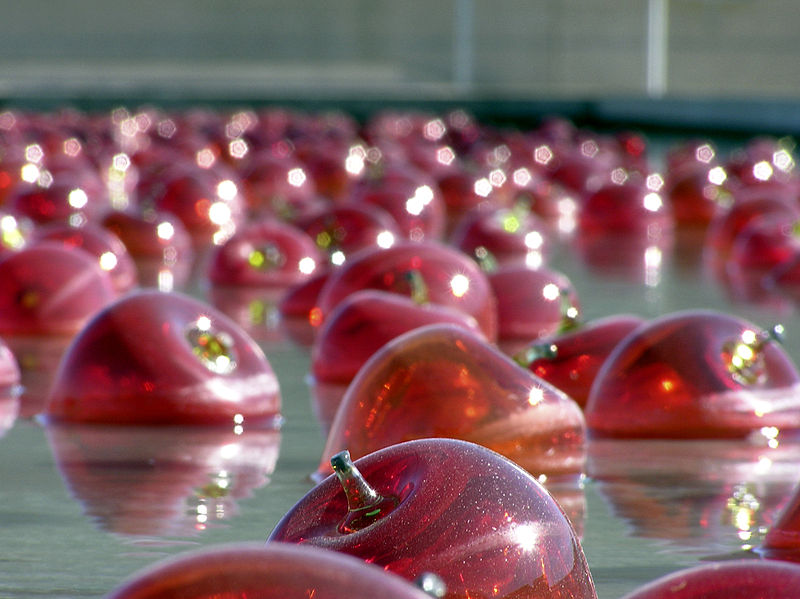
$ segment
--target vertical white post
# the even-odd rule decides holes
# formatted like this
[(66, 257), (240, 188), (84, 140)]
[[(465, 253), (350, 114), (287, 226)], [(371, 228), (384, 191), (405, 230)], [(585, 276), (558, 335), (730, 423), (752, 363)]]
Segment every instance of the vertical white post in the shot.
[(474, 0), (455, 0), (454, 13), (454, 36), (453, 59), (453, 81), (456, 87), (462, 90), (468, 90), (473, 86), (474, 68)]
[(647, 95), (651, 97), (662, 97), (667, 91), (668, 57), (668, 35), (669, 29), (668, 0), (648, 0), (646, 46), (647, 44), (646, 87)]

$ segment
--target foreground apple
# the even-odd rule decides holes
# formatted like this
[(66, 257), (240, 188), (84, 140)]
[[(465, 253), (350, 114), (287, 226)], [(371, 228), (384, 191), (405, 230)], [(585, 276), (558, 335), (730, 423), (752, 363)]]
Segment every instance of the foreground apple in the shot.
[(189, 552), (162, 561), (136, 574), (108, 595), (108, 599), (219, 599), (225, 597), (246, 597), (250, 599), (339, 599), (346, 597), (353, 599), (370, 599), (377, 597), (388, 599), (431, 599), (422, 590), (396, 576), (344, 554), (308, 546), (296, 546), (278, 543), (264, 545), (247, 543), (227, 543), (222, 545)]
[(310, 544), (351, 554), (412, 581), (425, 572), (434, 572), (444, 580), (449, 598), (485, 597), (528, 598), (596, 598), (594, 586), (580, 543), (567, 517), (552, 497), (533, 477), (511, 461), (480, 445), (451, 439), (425, 439), (393, 445), (352, 462), (347, 451), (336, 455), (331, 461), (337, 475), (326, 478), (297, 503), (272, 530), (270, 541)]

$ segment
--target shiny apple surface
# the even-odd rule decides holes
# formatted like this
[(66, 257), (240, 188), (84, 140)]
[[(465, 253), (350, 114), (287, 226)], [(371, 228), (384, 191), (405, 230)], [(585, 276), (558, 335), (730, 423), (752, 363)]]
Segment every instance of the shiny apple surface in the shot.
[[(98, 314), (73, 341), (61, 362), (46, 408), (47, 417), (55, 421), (139, 424), (214, 424), (226, 426), (275, 423), (280, 415), (280, 393), (277, 378), (262, 350), (237, 324), (211, 306), (183, 294), (149, 290), (128, 295)], [(164, 350), (170, 358), (164, 359)]]
[(312, 547), (272, 543), (266, 546), (244, 543), (229, 543), (218, 547), (199, 550), (162, 562), (136, 575), (111, 593), (108, 599), (177, 599), (183, 597), (198, 599), (217, 599), (221, 597), (244, 597), (255, 599), (308, 599), (371, 598), (377, 596), (393, 599), (423, 599), (431, 597), (420, 589), (392, 574), (384, 572), (379, 568), (342, 554)]
[(397, 337), (377, 351), (363, 366), (343, 397), (330, 431), (317, 476), (330, 473), (329, 459), (336, 453), (347, 448), (356, 458), (391, 444), (414, 438), (445, 437), (462, 439), (482, 444), (506, 456), (543, 480), (554, 479), (579, 480), (585, 461), (585, 425), (579, 406), (565, 395), (519, 366), (482, 338), (462, 328), (446, 324), (435, 324), (418, 328)]
[(393, 504), (383, 515), (374, 515), (372, 521), (351, 532), (341, 529), (350, 508), (342, 486), (334, 475), (324, 480), (296, 504), (271, 532), (270, 540), (319, 546), (350, 554), (380, 566), (411, 581), (427, 570), (435, 572), (445, 581), (448, 597), (492, 596), (503, 597), (595, 597), (595, 589), (575, 533), (559, 505), (532, 476), (498, 454), (474, 444), (450, 439), (426, 439), (393, 445), (356, 461), (357, 468), (374, 489)]

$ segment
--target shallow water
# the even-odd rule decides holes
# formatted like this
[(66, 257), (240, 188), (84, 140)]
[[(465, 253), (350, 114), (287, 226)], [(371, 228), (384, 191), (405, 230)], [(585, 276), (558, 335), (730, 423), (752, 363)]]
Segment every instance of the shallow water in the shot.
[[(102, 596), (135, 571), (174, 552), (223, 542), (264, 540), (275, 523), (311, 486), (308, 475), (316, 469), (325, 440), (315, 415), (307, 380), (308, 350), (287, 340), (271, 339), (265, 328), (261, 341), (281, 383), (285, 423), (279, 434), (203, 435), (184, 432), (121, 439), (97, 429), (49, 431), (31, 417), (42, 391), (23, 398), (21, 413), (0, 440), (0, 592), (2, 598), (36, 597), (65, 598)], [(567, 496), (564, 508), (574, 517), (601, 599), (613, 599), (658, 576), (703, 560), (736, 557), (755, 544), (800, 477), (800, 445), (756, 446), (735, 442), (592, 441), (589, 454), (588, 475), (584, 488)], [(674, 257), (665, 256), (660, 267), (637, 268), (634, 275), (590, 265), (577, 254), (564, 251), (552, 263), (567, 274), (577, 288), (586, 319), (628, 311), (650, 317), (685, 308), (722, 308), (766, 327), (780, 320), (787, 328), (786, 348), (796, 361), (800, 360), (800, 321), (793, 303), (769, 300), (766, 305), (733, 304), (724, 290), (698, 267), (696, 246), (685, 246)]]

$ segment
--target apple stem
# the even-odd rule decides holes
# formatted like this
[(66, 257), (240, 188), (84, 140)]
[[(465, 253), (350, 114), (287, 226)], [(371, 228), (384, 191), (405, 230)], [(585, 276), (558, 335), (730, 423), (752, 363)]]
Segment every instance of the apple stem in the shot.
[(557, 357), (558, 349), (556, 344), (550, 343), (543, 343), (541, 344), (534, 344), (527, 347), (517, 353), (513, 356), (514, 361), (519, 365), (527, 368), (535, 361), (541, 359), (553, 359)]
[(498, 267), (497, 261), (494, 255), (484, 246), (478, 246), (473, 250), (473, 255), (479, 266), (484, 272), (491, 273), (496, 271)]
[(363, 529), (392, 511), (400, 503), (393, 497), (385, 497), (378, 493), (365, 479), (352, 460), (349, 451), (345, 450), (333, 456), (330, 462), (333, 469), (342, 486), (346, 496), (348, 505), (348, 514), (338, 528), (341, 533), (351, 533)]
[(427, 286), (420, 272), (416, 268), (405, 272), (405, 277), (410, 287), (411, 293), (411, 297), (415, 303), (421, 305), (429, 304), (428, 290)]
[(446, 585), (442, 578), (431, 572), (424, 572), (414, 581), (415, 585), (428, 595), (435, 598), (440, 599), (446, 595)]
[(562, 288), (560, 290), (561, 312), (562, 318), (558, 332), (563, 333), (578, 328), (580, 325), (580, 312), (578, 308), (573, 302), (570, 296), (570, 290)]
[(368, 508), (380, 502), (382, 498), (366, 480), (352, 461), (349, 451), (345, 450), (331, 457), (331, 465), (344, 489), (348, 502), (348, 510), (353, 511)]

